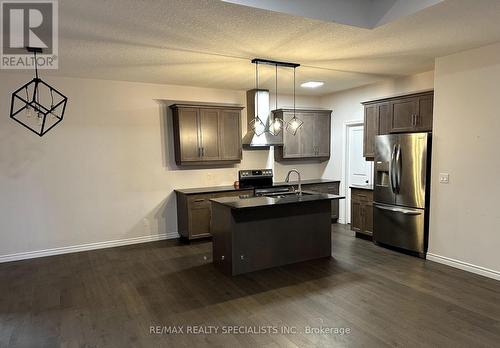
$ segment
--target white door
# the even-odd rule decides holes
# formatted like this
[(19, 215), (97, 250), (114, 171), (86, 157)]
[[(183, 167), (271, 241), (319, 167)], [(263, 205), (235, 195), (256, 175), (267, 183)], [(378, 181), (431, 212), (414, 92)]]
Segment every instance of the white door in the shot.
[(371, 185), (373, 176), (373, 162), (365, 160), (363, 156), (363, 140), (364, 130), (362, 125), (354, 125), (347, 128), (347, 149), (346, 160), (347, 164), (346, 169), (347, 186), (346, 215), (347, 223), (350, 223), (351, 219), (351, 202), (350, 185)]

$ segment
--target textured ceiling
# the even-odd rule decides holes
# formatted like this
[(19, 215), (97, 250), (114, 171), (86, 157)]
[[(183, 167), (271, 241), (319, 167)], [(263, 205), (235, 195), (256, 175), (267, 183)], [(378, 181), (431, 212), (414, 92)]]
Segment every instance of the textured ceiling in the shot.
[[(324, 87), (314, 90), (297, 89), (297, 93), (319, 95), (375, 82), (385, 78), (427, 71), (433, 68), (434, 58), (494, 42), (500, 41), (500, 0), (448, 0), (412, 15), (373, 29), (366, 29), (283, 14), (212, 0), (167, 0), (163, 1), (143, 0), (65, 0), (59, 2), (60, 42), (59, 71), (44, 71), (45, 74), (184, 85), (245, 90), (254, 87), (254, 67), (248, 60), (257, 57), (296, 62), (303, 65), (297, 69), (297, 84), (309, 80), (325, 81)], [(287, 93), (291, 93), (293, 73), (289, 70), (279, 69), (279, 89)], [(262, 68), (261, 79), (266, 87), (273, 88), (274, 67)]]

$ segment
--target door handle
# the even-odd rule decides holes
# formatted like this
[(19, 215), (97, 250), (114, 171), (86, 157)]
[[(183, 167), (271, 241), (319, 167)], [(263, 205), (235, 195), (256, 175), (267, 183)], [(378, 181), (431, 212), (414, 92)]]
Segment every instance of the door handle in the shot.
[(395, 159), (396, 145), (393, 145), (393, 147), (391, 155), (391, 159), (389, 163), (389, 178), (390, 182), (391, 190), (393, 193), (396, 193), (395, 184), (395, 174), (394, 176)]
[(401, 145), (398, 145), (397, 147), (396, 158), (396, 193), (398, 193), (400, 192), (401, 184), (400, 185), (401, 179), (402, 164), (401, 155)]
[(401, 213), (407, 215), (420, 215), (423, 213), (422, 212), (418, 210), (414, 210), (396, 207), (385, 206), (380, 204), (374, 203), (373, 206), (378, 209), (394, 212)]

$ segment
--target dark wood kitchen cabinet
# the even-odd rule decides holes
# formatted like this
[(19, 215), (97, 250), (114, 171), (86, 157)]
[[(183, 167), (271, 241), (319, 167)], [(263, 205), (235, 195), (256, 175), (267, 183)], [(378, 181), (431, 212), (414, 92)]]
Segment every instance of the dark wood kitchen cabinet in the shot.
[(363, 151), (363, 156), (366, 157), (373, 158), (375, 153), (375, 147), (374, 149), (375, 141), (375, 137), (378, 133), (379, 122), (378, 109), (378, 104), (373, 104), (365, 107), (364, 116), (364, 128)]
[(432, 131), (433, 109), (433, 94), (426, 94), (408, 98), (398, 99), (390, 102), (390, 118), (389, 133), (420, 132)]
[(362, 103), (364, 106), (364, 133), (363, 154), (368, 160), (373, 160), (375, 153), (375, 137), (379, 135), (395, 133), (428, 132), (432, 131), (433, 109), (433, 91), (419, 93), (377, 100)]
[(372, 236), (373, 232), (373, 191), (369, 190), (351, 188), (351, 230), (368, 236)]
[(216, 161), (220, 159), (220, 136), (219, 132), (220, 122), (220, 110), (216, 109), (199, 109), (199, 143), (202, 161)]
[[(332, 194), (339, 195), (339, 190), (340, 182), (333, 182), (314, 184), (306, 184), (302, 185), (302, 189), (308, 191), (312, 191), (316, 192)], [(331, 218), (333, 222), (337, 221), (339, 217), (339, 200), (333, 200), (331, 204), (332, 204), (332, 213)]]
[(175, 160), (178, 165), (198, 165), (225, 164), (240, 162), (242, 156), (241, 133), (241, 111), (243, 107), (216, 105), (197, 105), (175, 104), (170, 106), (173, 113), (173, 122), (174, 142)]
[(405, 98), (394, 100), (390, 102), (391, 114), (389, 129), (389, 133), (407, 132), (411, 132), (414, 130), (415, 116), (418, 111), (418, 106), (419, 102), (418, 97), (413, 97), (411, 98)]
[(367, 158), (373, 159), (375, 155), (375, 135), (388, 134), (389, 132), (388, 126), (390, 122), (389, 117), (389, 102), (381, 102), (379, 103), (370, 104), (365, 106), (364, 119), (364, 128), (363, 151), (363, 156)]
[[(326, 160), (330, 158), (331, 122), (331, 110), (296, 110), (295, 114), (303, 123), (295, 135), (283, 129), (283, 146), (275, 147), (275, 161), (300, 160), (304, 159), (313, 160)], [(274, 115), (283, 119), (285, 124), (285, 129), (287, 123), (293, 118), (294, 114), (293, 109), (279, 109), (272, 111)]]
[(192, 194), (186, 194), (176, 191), (177, 205), (178, 231), (180, 236), (186, 240), (192, 240), (211, 236), (210, 232), (211, 214), (211, 203), (209, 199), (221, 197), (248, 195), (253, 195), (253, 190), (241, 190), (237, 191), (231, 191), (214, 193)]
[(233, 161), (240, 161), (242, 156), (241, 134), (240, 115), (240, 110), (232, 110), (222, 109), (220, 112), (220, 137), (221, 141), (220, 143), (221, 159)]

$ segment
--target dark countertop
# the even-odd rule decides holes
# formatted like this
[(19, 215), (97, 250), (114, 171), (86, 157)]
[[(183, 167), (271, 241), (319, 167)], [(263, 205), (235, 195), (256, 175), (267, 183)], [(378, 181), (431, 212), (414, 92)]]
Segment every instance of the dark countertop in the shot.
[(355, 185), (353, 184), (348, 187), (356, 189), (368, 190), (373, 191), (373, 185)]
[[(173, 191), (181, 193), (188, 195), (191, 194), (199, 194), (220, 192), (235, 191), (250, 190), (253, 188), (238, 188), (238, 189), (231, 185), (225, 186), (201, 187), (197, 188), (177, 189)], [(315, 184), (332, 183), (339, 182), (338, 180), (320, 179), (310, 179), (308, 180), (302, 180), (302, 185), (311, 184)], [(297, 181), (287, 183), (285, 182), (274, 182), (273, 187), (285, 186), (294, 185), (298, 185)]]
[(231, 197), (225, 197), (210, 199), (211, 202), (217, 203), (228, 207), (232, 209), (241, 209), (288, 204), (291, 204), (303, 202), (309, 202), (329, 200), (337, 200), (346, 198), (343, 196), (328, 194), (323, 194), (315, 193), (307, 194), (309, 191), (302, 191), (306, 194), (302, 196), (291, 195), (280, 198), (272, 197), (251, 197), (247, 198)]

